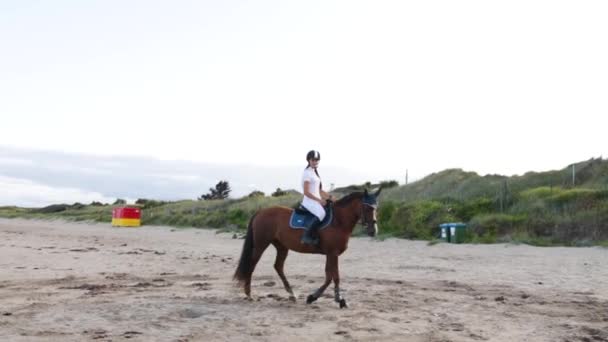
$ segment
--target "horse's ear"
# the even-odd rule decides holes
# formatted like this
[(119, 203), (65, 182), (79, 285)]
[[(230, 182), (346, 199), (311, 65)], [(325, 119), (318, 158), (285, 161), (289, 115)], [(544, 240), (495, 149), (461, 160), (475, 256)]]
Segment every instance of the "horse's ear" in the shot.
[(381, 186), (376, 192), (375, 195), (376, 197), (379, 196), (380, 192), (381, 194), (382, 188)]

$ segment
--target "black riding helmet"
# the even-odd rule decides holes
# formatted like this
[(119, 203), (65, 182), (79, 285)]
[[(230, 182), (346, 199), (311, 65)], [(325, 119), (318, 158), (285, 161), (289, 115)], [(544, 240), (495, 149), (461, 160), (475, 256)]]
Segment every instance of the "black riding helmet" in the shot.
[(314, 160), (320, 160), (320, 154), (318, 151), (312, 150), (308, 152), (306, 158), (307, 161)]

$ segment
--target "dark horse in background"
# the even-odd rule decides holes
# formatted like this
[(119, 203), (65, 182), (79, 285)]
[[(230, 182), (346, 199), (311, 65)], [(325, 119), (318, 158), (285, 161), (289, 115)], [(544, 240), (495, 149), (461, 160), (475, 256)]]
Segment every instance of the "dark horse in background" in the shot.
[(295, 301), (296, 297), (283, 271), (285, 261), (289, 250), (303, 253), (326, 254), (325, 281), (319, 289), (307, 297), (307, 303), (310, 304), (319, 298), (333, 279), (335, 288), (335, 301), (340, 304), (340, 308), (347, 307), (346, 301), (340, 294), (340, 280), (338, 262), (338, 257), (347, 249), (349, 239), (355, 226), (360, 219), (367, 228), (367, 235), (374, 237), (377, 232), (376, 214), (377, 204), (377, 198), (380, 193), (381, 189), (374, 193), (362, 192), (354, 192), (333, 203), (334, 211), (333, 218), (329, 226), (319, 231), (320, 243), (316, 246), (301, 244), (303, 229), (291, 229), (289, 222), (293, 209), (285, 207), (276, 206), (259, 210), (250, 220), (238, 266), (233, 278), (242, 286), (247, 297), (251, 299), (251, 278), (257, 263), (266, 249), (271, 244), (278, 250), (274, 267), (282, 281), (286, 290), (290, 295), (290, 300)]

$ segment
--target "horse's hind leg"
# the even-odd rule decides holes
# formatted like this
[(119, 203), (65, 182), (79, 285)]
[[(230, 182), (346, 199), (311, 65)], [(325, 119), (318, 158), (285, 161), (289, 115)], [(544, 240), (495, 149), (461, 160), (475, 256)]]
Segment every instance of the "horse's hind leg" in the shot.
[(290, 295), (289, 299), (295, 303), (297, 297), (287, 279), (284, 273), (284, 265), (286, 258), (288, 254), (288, 249), (284, 246), (279, 243), (273, 243), (277, 250), (277, 253), (274, 266), (275, 269), (282, 281), (285, 289)]
[(265, 250), (269, 246), (269, 242), (263, 241), (265, 242), (260, 242), (256, 241), (256, 243), (253, 252), (251, 264), (251, 272), (248, 279), (245, 282), (244, 287), (244, 291), (247, 297), (251, 300), (251, 278), (256, 266)]

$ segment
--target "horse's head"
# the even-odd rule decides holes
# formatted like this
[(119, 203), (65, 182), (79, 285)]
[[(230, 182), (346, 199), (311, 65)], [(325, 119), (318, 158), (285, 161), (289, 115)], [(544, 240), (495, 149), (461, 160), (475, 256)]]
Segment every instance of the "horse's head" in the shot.
[(375, 193), (368, 193), (368, 190), (366, 188), (365, 190), (362, 203), (362, 216), (361, 214), (362, 223), (367, 229), (367, 233), (370, 237), (374, 237), (378, 233), (377, 221), (377, 217), (376, 213), (378, 204), (377, 198), (383, 188), (379, 188)]

